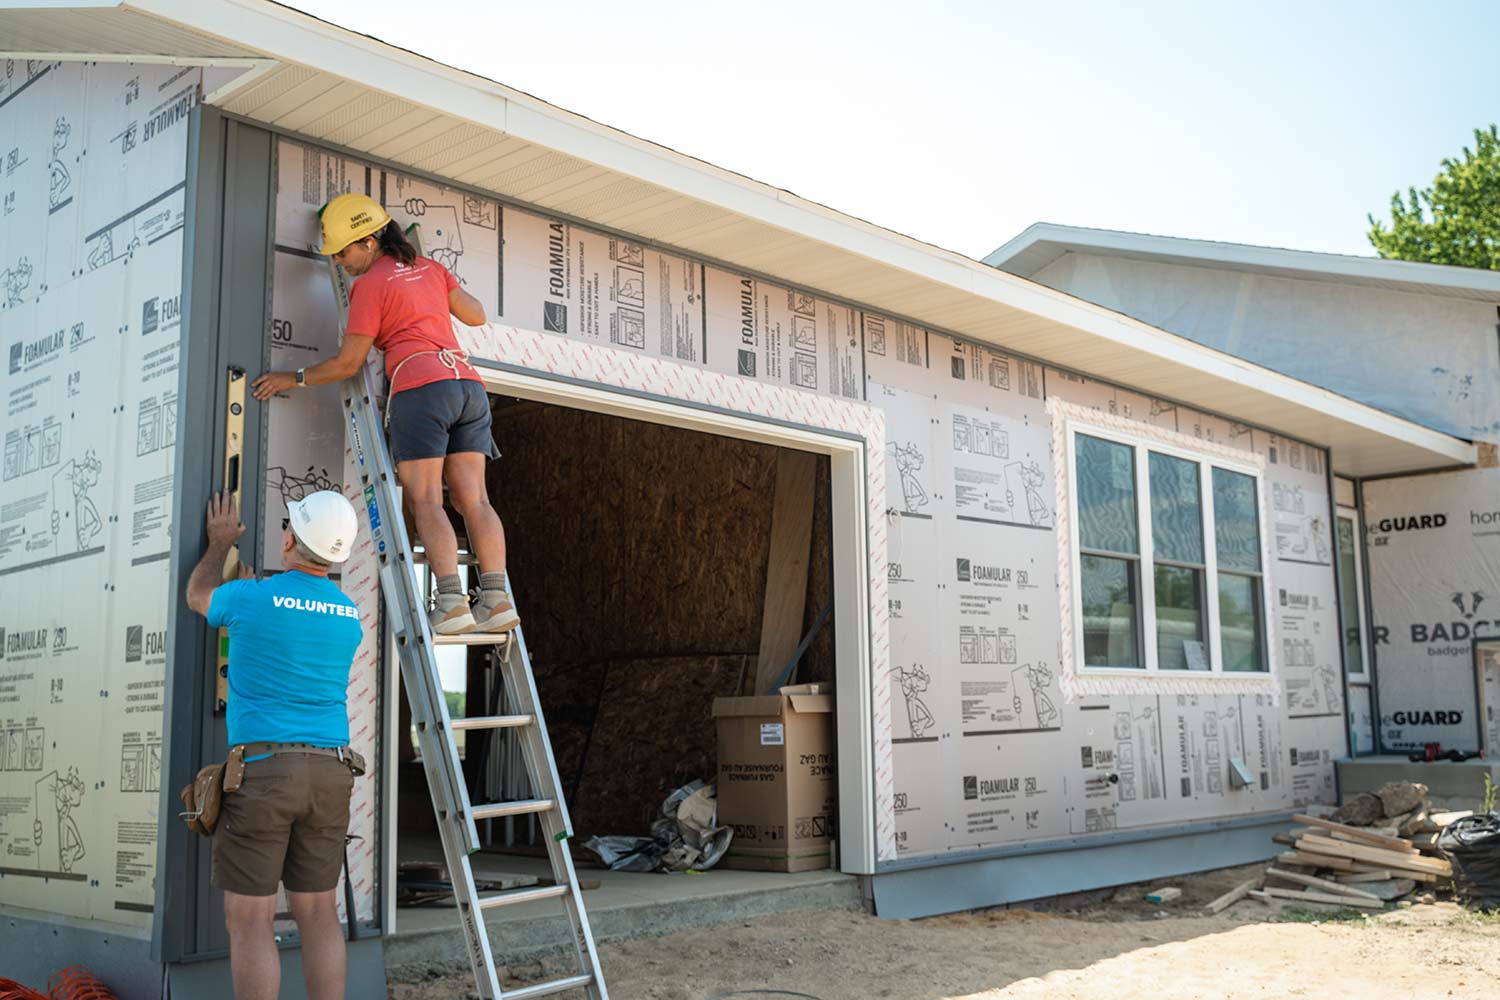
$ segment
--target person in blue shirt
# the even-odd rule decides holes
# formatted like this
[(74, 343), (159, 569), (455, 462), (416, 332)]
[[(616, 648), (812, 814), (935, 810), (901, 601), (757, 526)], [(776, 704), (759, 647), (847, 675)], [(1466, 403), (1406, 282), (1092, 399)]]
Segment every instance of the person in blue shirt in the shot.
[(284, 884), (300, 932), (307, 994), (313, 1000), (343, 1000), (346, 975), (345, 944), (334, 895), (343, 859), (353, 775), (348, 752), (349, 730), (346, 697), (350, 668), (363, 634), (357, 606), (328, 577), (331, 567), (348, 559), (359, 524), (352, 504), (337, 491), (321, 491), (289, 504), (280, 544), (284, 572), (257, 580), (244, 568), (238, 581), (219, 582), (227, 553), (245, 530), (232, 497), (225, 493), (212, 498), (207, 515), (208, 547), (189, 579), (186, 597), (189, 607), (229, 633), (227, 722), (229, 746), (242, 749), (246, 763), (242, 785), (224, 796), (213, 839), (212, 882), (223, 890), (235, 1000), (275, 1000), (280, 991), (280, 960), (273, 929), (278, 884)]

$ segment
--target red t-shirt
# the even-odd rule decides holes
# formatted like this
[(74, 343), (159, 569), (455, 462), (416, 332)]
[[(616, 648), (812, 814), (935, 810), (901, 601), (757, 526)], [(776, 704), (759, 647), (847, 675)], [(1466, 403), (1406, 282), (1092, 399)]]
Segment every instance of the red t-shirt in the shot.
[(400, 367), (399, 378), (390, 385), (390, 393), (412, 389), (441, 380), (459, 378), (482, 381), (473, 367), (464, 361), (456, 361), (456, 370), (445, 365), (435, 352), (442, 350), (461, 352), (450, 322), (449, 293), (460, 286), (456, 278), (438, 262), (420, 256), (410, 267), (387, 255), (378, 259), (352, 286), (346, 333), (373, 337), (375, 346), (384, 352), (385, 371), (389, 378)]

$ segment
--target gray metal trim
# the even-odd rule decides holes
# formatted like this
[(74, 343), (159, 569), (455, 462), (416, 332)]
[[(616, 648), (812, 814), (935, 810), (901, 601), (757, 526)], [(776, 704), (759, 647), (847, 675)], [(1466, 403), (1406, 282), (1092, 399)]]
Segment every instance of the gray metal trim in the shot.
[(2, 974), (40, 990), (54, 974), (69, 965), (81, 965), (103, 979), (117, 995), (138, 1000), (165, 997), (164, 970), (154, 959), (152, 941), (127, 929), (50, 915), (46, 919), (24, 915), (21, 911), (0, 907), (0, 941), (4, 941)]
[(1169, 827), (1151, 827), (1098, 834), (1024, 842), (965, 852), (882, 863), (877, 866), (876, 876), (906, 871), (968, 864), (1002, 859), (1095, 850), (1099, 848), (1209, 834), (1219, 834), (1244, 828), (1288, 824), (1295, 813), (1288, 811), (1183, 824)]
[[(505, 206), (581, 226), (602, 234), (616, 236), (690, 261), (810, 294), (828, 302), (911, 325), (967, 344), (1000, 349), (1015, 359), (1052, 368), (1131, 392), (1142, 393), (1140, 389), (1064, 365), (1041, 359), (916, 319), (908, 315), (872, 306), (778, 276), (748, 268), (565, 213), (543, 207), (486, 189), (462, 183), (438, 174), (412, 168), (381, 157), (307, 136), (285, 128), (226, 113), (225, 118), (244, 123), (296, 142), (415, 178), (428, 180), (451, 189), (479, 195)], [(1296, 438), (1268, 427), (1251, 423), (1169, 397), (1153, 395), (1157, 399), (1179, 407), (1210, 415), (1326, 451), (1330, 450), (1328, 446)], [(865, 359), (861, 341), (861, 366)], [(1184, 342), (1197, 344), (1184, 336)]]
[[(198, 1000), (206, 997), (229, 997), (231, 977), (228, 958), (222, 955), (209, 960), (166, 966), (166, 995), (172, 1000)], [(346, 996), (356, 998), (379, 998), (387, 995), (383, 938), (370, 937), (350, 942), (346, 945), (347, 965)], [(283, 943), (280, 950), (281, 974), (280, 1000), (307, 1000), (300, 951)]]
[(1368, 641), (1369, 663), (1369, 674), (1368, 687), (1370, 694), (1373, 736), (1373, 753), (1377, 755), (1386, 753), (1383, 743), (1381, 719), (1379, 708), (1379, 684), (1378, 655), (1374, 619), (1375, 612), (1371, 582), (1371, 564), (1369, 556), (1368, 533), (1365, 529), (1366, 515), (1363, 488), (1365, 479), (1355, 479), (1354, 483), (1356, 508), (1359, 518), (1359, 543), (1362, 568), (1365, 615), (1363, 623)]
[[(181, 415), (174, 467), (173, 525), (197, 525), (211, 489), (211, 467), (202, 457), (214, 453), (211, 422), (203, 418), (212, 409), (216, 393), (213, 375), (219, 306), (218, 283), (222, 237), (224, 122), (217, 110), (200, 104), (192, 110), (189, 125), (183, 272), (183, 319), (179, 349), (178, 394)], [(164, 733), (156, 872), (155, 918), (149, 953), (154, 961), (173, 961), (194, 950), (196, 881), (205, 844), (175, 818), (180, 806), (175, 791), (190, 781), (200, 765), (204, 723), (202, 705), (213, 693), (202, 659), (210, 641), (206, 623), (178, 597), (169, 603), (163, 729)], [(197, 558), (183, 542), (185, 531), (179, 530), (171, 550), (169, 578), (172, 595), (182, 595)]]
[[(216, 109), (199, 106), (190, 120), (187, 211), (184, 262), (184, 327), (179, 366), (180, 434), (176, 455), (173, 518), (178, 527), (171, 557), (171, 587), (164, 727), (171, 737), (165, 741), (158, 844), (156, 913), (150, 955), (155, 961), (176, 962), (213, 954), (227, 947), (218, 894), (210, 889), (208, 845), (175, 819), (179, 807), (175, 793), (206, 762), (222, 759), (227, 749), (224, 719), (214, 717), (212, 669), (216, 636), (203, 619), (188, 609), (182, 595), (202, 549), (201, 518), (222, 466), (224, 373), (231, 363), (257, 374), (268, 317), (264, 303), (268, 271), (271, 211), (270, 134), (229, 122)], [(243, 517), (248, 529), (243, 547), (253, 552), (260, 506), (259, 471), (263, 437), (258, 421), (247, 421), (242, 477)]]
[(1270, 841), (1270, 834), (1287, 826), (1285, 819), (1266, 818), (1227, 829), (1160, 835), (1140, 842), (1101, 844), (1088, 851), (1058, 852), (980, 859), (941, 868), (883, 873), (871, 877), (877, 916), (890, 919), (907, 919), (1017, 902), (1265, 860), (1282, 849)]
[[(1338, 624), (1340, 669), (1346, 755), (1354, 755), (1353, 723), (1349, 695), (1349, 676), (1347, 659), (1347, 639), (1344, 632), (1342, 573), (1338, 544), (1338, 516), (1335, 484), (1332, 469), (1332, 453), (1326, 448), (1323, 452), (1327, 491), (1331, 557), (1335, 588), (1335, 612)], [(1340, 802), (1338, 773), (1335, 767), (1335, 799)]]

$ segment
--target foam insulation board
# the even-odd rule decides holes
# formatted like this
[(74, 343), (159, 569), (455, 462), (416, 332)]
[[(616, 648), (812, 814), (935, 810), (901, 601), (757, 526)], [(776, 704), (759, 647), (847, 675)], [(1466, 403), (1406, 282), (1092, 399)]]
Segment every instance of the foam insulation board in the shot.
[(148, 927), (154, 899), (169, 582), (182, 290), (182, 213), (188, 114), (198, 101), (199, 70), (189, 68), (17, 62), (0, 92), (0, 208), (0, 341), (6, 349), (0, 384), (6, 415), (0, 493), (0, 798), (0, 850), (4, 902), (66, 916)]

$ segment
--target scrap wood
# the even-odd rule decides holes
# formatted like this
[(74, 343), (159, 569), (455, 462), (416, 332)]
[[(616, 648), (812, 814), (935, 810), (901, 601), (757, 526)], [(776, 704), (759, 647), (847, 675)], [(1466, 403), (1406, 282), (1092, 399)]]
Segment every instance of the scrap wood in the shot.
[(1474, 815), (1474, 810), (1429, 813), (1428, 819), (1440, 829), (1445, 828), (1460, 819), (1467, 818)]
[(1303, 814), (1298, 814), (1293, 817), (1295, 822), (1329, 831), (1342, 838), (1380, 848), (1398, 851), (1409, 851), (1411, 846), (1398, 837), (1374, 833), (1368, 830), (1310, 816)]
[(1287, 864), (1313, 868), (1326, 868), (1351, 872), (1356, 870), (1356, 862), (1346, 858), (1316, 853), (1300, 847), (1296, 851), (1282, 853), (1277, 859), (1283, 866)]
[(1397, 877), (1395, 873), (1386, 869), (1377, 869), (1379, 870), (1338, 874), (1333, 877), (1335, 881), (1346, 884), (1353, 883), (1375, 882), (1384, 881)]
[(1278, 901), (1271, 897), (1263, 890), (1252, 890), (1247, 893), (1249, 898), (1253, 898), (1269, 906), (1278, 906)]
[(1345, 895), (1378, 901), (1379, 897), (1375, 894), (1346, 885), (1316, 877), (1274, 868), (1267, 868), (1267, 875), (1298, 883), (1319, 890), (1325, 890), (1340, 895)]
[(1285, 846), (1295, 846), (1296, 842), (1296, 838), (1292, 834), (1276, 833), (1271, 838), (1274, 843)]
[(1209, 915), (1216, 914), (1243, 898), (1260, 884), (1260, 879), (1252, 879), (1242, 883), (1208, 903), (1204, 908), (1204, 912)]
[(1371, 846), (1366, 846), (1329, 837), (1322, 837), (1309, 834), (1299, 839), (1299, 847), (1360, 861), (1372, 862), (1379, 866), (1413, 870), (1449, 877), (1452, 873), (1451, 865), (1445, 860), (1425, 857), (1417, 853), (1397, 852)]
[(1373, 901), (1358, 897), (1329, 893), (1310, 892), (1269, 887), (1263, 891), (1268, 896), (1275, 899), (1285, 899), (1324, 903), (1340, 906), (1347, 906), (1372, 909), (1384, 909), (1384, 903), (1378, 900)]

